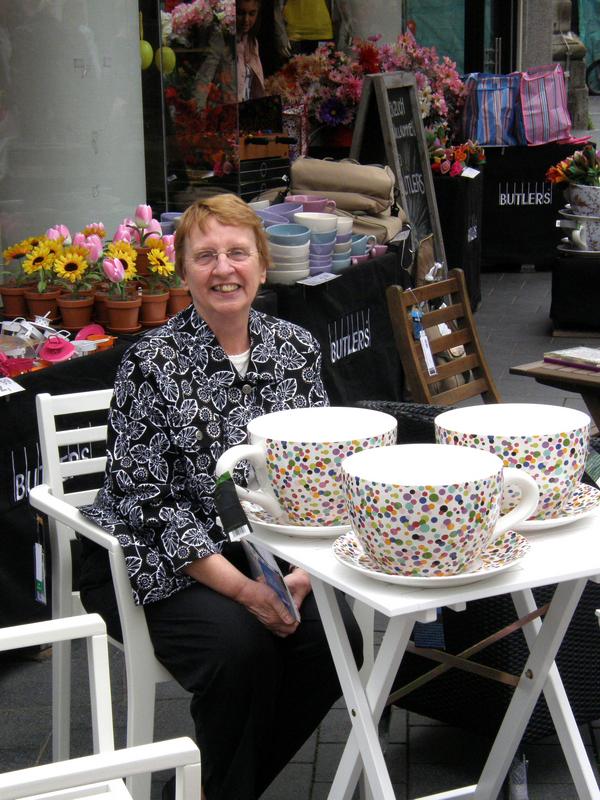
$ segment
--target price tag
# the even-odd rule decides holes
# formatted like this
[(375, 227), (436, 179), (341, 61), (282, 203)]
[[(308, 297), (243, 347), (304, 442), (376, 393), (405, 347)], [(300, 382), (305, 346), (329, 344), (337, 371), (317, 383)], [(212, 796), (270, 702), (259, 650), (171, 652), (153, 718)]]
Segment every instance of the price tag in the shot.
[(20, 386), (20, 385), (10, 378), (6, 377), (0, 377), (0, 396), (8, 395), (14, 393), (24, 391), (24, 387)]
[(304, 279), (298, 281), (295, 283), (310, 286), (314, 286), (322, 284), (330, 281), (337, 278), (341, 277), (341, 275), (326, 272), (316, 275), (310, 276)]
[(419, 339), (423, 353), (427, 369), (430, 376), (437, 374), (437, 369), (431, 352), (430, 345), (427, 335), (424, 329), (421, 329), (419, 335)]
[(473, 178), (477, 177), (480, 173), (480, 171), (472, 167), (465, 167), (461, 173), (461, 177), (469, 178)]

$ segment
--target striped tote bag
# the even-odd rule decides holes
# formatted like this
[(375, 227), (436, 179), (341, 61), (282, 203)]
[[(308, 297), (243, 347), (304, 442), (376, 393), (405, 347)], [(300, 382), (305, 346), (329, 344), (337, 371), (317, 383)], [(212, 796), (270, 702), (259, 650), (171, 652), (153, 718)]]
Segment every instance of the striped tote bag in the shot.
[(463, 115), (463, 125), (465, 138), (475, 141), (482, 145), (516, 145), (525, 143), (520, 123), (521, 118), (520, 114), (519, 97), (521, 78), (520, 72), (506, 75), (496, 75), (484, 73), (472, 73), (464, 79), (467, 91)]
[(567, 106), (567, 97), (563, 69), (559, 63), (528, 70), (521, 75), (520, 94), (520, 110), (526, 142), (532, 146), (569, 138), (571, 134), (572, 122)]

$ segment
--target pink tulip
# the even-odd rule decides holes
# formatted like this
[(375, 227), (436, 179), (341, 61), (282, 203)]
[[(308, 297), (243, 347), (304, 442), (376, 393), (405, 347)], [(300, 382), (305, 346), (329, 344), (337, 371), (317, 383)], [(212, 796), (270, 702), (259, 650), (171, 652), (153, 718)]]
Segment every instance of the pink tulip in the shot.
[(81, 232), (77, 232), (73, 237), (72, 244), (77, 247), (86, 247), (86, 236)]
[(130, 227), (123, 223), (119, 225), (116, 232), (113, 237), (113, 241), (121, 241), (125, 242), (130, 243), (133, 236), (133, 232)]
[(48, 239), (55, 240), (62, 239), (65, 244), (71, 244), (71, 235), (69, 229), (65, 225), (59, 224), (48, 229), (45, 234)]
[(94, 262), (98, 260), (102, 254), (103, 248), (103, 244), (101, 238), (96, 234), (90, 234), (86, 239), (85, 245), (88, 250), (89, 254), (90, 260)]
[(103, 261), (103, 270), (106, 277), (113, 283), (118, 283), (123, 280), (125, 271), (119, 259), (111, 258), (105, 258)]
[(159, 221), (153, 218), (150, 221), (146, 227), (144, 232), (146, 237), (147, 237), (153, 234), (157, 234), (160, 238), (162, 235), (162, 229)]
[(139, 227), (146, 228), (150, 223), (152, 219), (152, 210), (150, 206), (145, 204), (141, 204), (137, 206), (135, 213), (135, 222)]
[(175, 253), (174, 240), (175, 238), (173, 234), (166, 234), (162, 237), (165, 244), (165, 251), (167, 256), (170, 261), (175, 262)]

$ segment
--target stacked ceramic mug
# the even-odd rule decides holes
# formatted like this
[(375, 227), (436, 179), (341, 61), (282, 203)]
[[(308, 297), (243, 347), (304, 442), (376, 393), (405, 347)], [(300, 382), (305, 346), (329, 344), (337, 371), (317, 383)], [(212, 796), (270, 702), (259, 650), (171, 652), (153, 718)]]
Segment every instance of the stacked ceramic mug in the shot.
[(307, 226), (290, 222), (271, 224), (266, 228), (270, 258), (270, 263), (267, 272), (267, 279), (269, 283), (286, 284), (293, 284), (297, 281), (309, 276), (310, 272), (309, 263), (309, 241), (312, 233)]
[(336, 237), (332, 259), (332, 272), (339, 273), (351, 266), (352, 231), (353, 221), (353, 217), (338, 217)]
[(310, 275), (316, 275), (326, 272), (331, 272), (333, 252), (337, 233), (337, 223), (338, 217), (334, 214), (319, 212), (307, 212), (301, 211), (294, 214), (294, 221), (298, 224), (306, 226), (310, 230), (309, 259)]

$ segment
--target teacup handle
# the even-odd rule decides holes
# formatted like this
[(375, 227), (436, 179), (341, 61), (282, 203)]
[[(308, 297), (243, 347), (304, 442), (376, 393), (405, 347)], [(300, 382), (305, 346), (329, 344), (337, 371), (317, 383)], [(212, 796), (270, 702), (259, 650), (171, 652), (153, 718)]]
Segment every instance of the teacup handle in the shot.
[(223, 473), (228, 472), (233, 476), (236, 465), (242, 460), (248, 460), (253, 466), (260, 487), (260, 491), (251, 490), (234, 483), (239, 498), (256, 504), (260, 506), (277, 519), (282, 516), (283, 512), (271, 489), (265, 466), (265, 455), (263, 447), (257, 444), (241, 444), (233, 447), (224, 452), (218, 460), (215, 469), (216, 477), (220, 477)]
[(586, 250), (587, 246), (586, 242), (582, 235), (582, 228), (581, 227), (577, 228), (574, 228), (571, 233), (572, 240), (578, 249)]
[(517, 506), (505, 514), (501, 516), (494, 530), (494, 535), (499, 534), (511, 529), (518, 529), (520, 523), (528, 519), (535, 511), (539, 502), (539, 487), (532, 477), (515, 468), (504, 468), (504, 481), (505, 485), (509, 483), (517, 486), (521, 492), (521, 496)]

